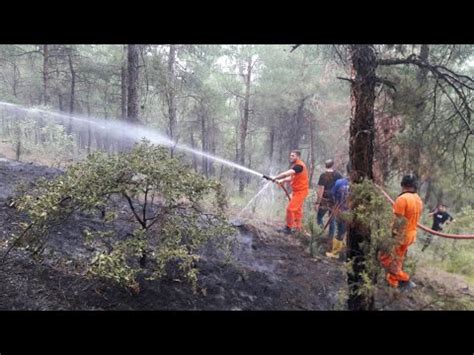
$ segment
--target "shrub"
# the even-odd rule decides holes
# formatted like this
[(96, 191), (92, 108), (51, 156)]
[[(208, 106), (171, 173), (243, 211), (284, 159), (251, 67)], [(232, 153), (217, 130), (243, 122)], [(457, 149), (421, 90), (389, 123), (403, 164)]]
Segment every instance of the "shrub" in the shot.
[[(133, 148), (131, 152), (112, 155), (98, 152), (71, 166), (66, 173), (50, 181), (42, 180), (34, 190), (22, 196), (17, 202), (18, 208), (29, 216), (29, 223), (23, 223), (15, 244), (21, 245), (31, 251), (33, 255), (40, 255), (44, 248), (45, 242), (54, 226), (64, 222), (73, 214), (79, 211), (92, 214), (101, 209), (108, 230), (99, 232), (84, 230), (86, 241), (106, 245), (105, 251), (98, 251), (90, 261), (90, 274), (108, 278), (137, 290), (137, 275), (145, 273), (144, 265), (151, 265), (153, 272), (146, 277), (156, 280), (166, 274), (166, 266), (171, 262), (177, 263), (182, 274), (195, 286), (197, 278), (196, 262), (198, 249), (213, 237), (229, 235), (232, 231), (223, 214), (225, 203), (222, 190), (218, 182), (208, 180), (193, 171), (174, 158), (169, 157), (167, 149), (154, 146), (145, 141)], [(112, 229), (117, 213), (109, 208), (111, 198), (125, 202), (128, 207), (127, 211), (134, 223), (134, 232), (112, 241), (105, 237), (120, 233)], [(216, 208), (210, 211), (204, 211), (201, 201), (211, 192), (215, 192)]]

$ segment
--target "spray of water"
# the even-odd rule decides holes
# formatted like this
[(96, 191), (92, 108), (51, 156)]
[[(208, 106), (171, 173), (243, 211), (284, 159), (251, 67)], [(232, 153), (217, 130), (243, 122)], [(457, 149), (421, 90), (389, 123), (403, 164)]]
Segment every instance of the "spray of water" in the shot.
[(152, 128), (140, 126), (117, 120), (106, 120), (76, 115), (70, 115), (42, 109), (38, 108), (28, 108), (14, 104), (0, 101), (0, 105), (10, 111), (27, 113), (36, 115), (43, 118), (50, 118), (60, 120), (64, 123), (66, 121), (74, 121), (76, 124), (89, 125), (97, 129), (106, 131), (109, 136), (113, 136), (117, 138), (121, 138), (126, 137), (134, 141), (138, 141), (143, 138), (147, 139), (153, 143), (168, 146), (183, 151), (192, 153), (197, 155), (245, 172), (261, 177), (263, 174), (228, 160), (215, 156), (203, 151), (194, 149), (184, 144), (178, 144), (165, 135)]
[(244, 211), (248, 209), (257, 198), (270, 186), (271, 182), (269, 181), (263, 186), (261, 190), (257, 192), (257, 193), (248, 203), (239, 213), (237, 216), (237, 218), (241, 216)]

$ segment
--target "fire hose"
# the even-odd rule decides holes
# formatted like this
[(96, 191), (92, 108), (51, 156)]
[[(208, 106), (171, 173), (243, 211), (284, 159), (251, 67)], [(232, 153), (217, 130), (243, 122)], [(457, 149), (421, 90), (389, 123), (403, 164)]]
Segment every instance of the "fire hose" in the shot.
[[(417, 223), (418, 228), (419, 228), (431, 234), (439, 236), (444, 238), (457, 239), (474, 239), (474, 235), (472, 234), (460, 234), (462, 235), (444, 233), (437, 231), (435, 231), (419, 223)], [(375, 185), (381, 192), (388, 201), (393, 205), (394, 201), (379, 185), (375, 184)]]
[[(284, 184), (278, 184), (277, 182), (277, 185), (283, 189), (289, 201), (291, 198), (290, 194), (289, 194), (287, 189), (282, 185)], [(273, 182), (276, 183), (276, 180), (266, 175), (262, 175), (262, 178)]]

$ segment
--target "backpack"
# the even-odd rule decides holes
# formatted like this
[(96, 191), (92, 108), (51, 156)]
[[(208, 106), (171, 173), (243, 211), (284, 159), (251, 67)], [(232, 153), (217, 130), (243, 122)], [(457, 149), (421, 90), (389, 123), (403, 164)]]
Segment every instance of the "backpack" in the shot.
[(347, 183), (342, 184), (335, 192), (335, 194), (334, 199), (336, 203), (340, 203), (340, 208), (341, 210), (345, 210), (349, 207), (347, 205), (348, 196), (350, 192), (350, 186), (348, 180)]
[(331, 190), (334, 185), (336, 181), (336, 172), (325, 172), (324, 175), (324, 182), (326, 183), (325, 186), (327, 185), (330, 187), (324, 189), (323, 198), (325, 198), (329, 200), (329, 201), (333, 201), (333, 197), (331, 191)]

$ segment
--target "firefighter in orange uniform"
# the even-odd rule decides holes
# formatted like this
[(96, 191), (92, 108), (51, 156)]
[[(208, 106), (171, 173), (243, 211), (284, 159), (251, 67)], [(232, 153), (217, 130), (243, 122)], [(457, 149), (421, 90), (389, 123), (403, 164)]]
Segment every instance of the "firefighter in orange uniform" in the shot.
[(283, 232), (287, 234), (291, 234), (302, 229), (303, 211), (304, 200), (309, 195), (309, 185), (308, 172), (305, 164), (301, 159), (301, 152), (298, 150), (293, 150), (290, 154), (290, 161), (291, 165), (290, 169), (278, 175), (272, 179), (280, 185), (286, 182), (290, 182), (292, 191), (291, 195), (291, 199), (287, 207), (286, 228), (279, 230), (279, 232)]
[(395, 239), (395, 245), (390, 253), (380, 253), (379, 259), (386, 272), (386, 279), (389, 285), (394, 288), (401, 287), (407, 289), (411, 289), (417, 286), (410, 280), (410, 276), (402, 270), (405, 257), (409, 246), (415, 242), (417, 225), (422, 213), (423, 203), (419, 195), (416, 193), (417, 187), (416, 178), (412, 175), (405, 175), (401, 182), (402, 192), (397, 198), (393, 206), (394, 219), (392, 226), (392, 235)]

